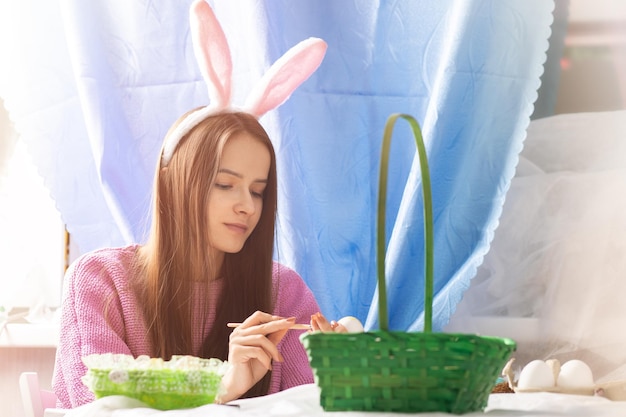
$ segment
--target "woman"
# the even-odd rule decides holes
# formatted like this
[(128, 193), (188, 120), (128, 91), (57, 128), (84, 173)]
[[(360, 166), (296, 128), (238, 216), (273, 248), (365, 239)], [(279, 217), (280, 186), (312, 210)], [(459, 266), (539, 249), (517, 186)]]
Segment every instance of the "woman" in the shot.
[[(146, 244), (100, 250), (84, 255), (73, 263), (66, 275), (60, 337), (52, 385), (62, 408), (72, 408), (93, 400), (93, 394), (80, 382), (87, 369), (80, 360), (85, 355), (108, 352), (168, 358), (177, 353), (228, 360), (231, 366), (223, 381), (225, 392), (219, 400), (224, 402), (241, 397), (263, 395), (314, 381), (306, 354), (298, 339), (300, 332), (287, 329), (296, 322), (308, 322), (319, 308), (312, 294), (297, 273), (272, 261), (277, 197), (276, 161), (273, 148), (267, 134), (254, 116), (246, 113), (223, 111), (208, 116), (190, 129), (175, 146), (172, 155), (161, 161), (155, 176), (152, 228)], [(227, 327), (227, 322), (243, 322), (234, 330)]]

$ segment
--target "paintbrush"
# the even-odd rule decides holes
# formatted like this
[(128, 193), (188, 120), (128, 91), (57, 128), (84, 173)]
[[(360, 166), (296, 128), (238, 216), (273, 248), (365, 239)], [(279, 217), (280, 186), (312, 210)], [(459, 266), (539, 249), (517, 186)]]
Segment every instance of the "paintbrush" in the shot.
[[(308, 324), (300, 324), (296, 323), (289, 327), (289, 330), (311, 330), (311, 326)], [(241, 325), (243, 323), (227, 323), (227, 327), (234, 328), (235, 328)]]

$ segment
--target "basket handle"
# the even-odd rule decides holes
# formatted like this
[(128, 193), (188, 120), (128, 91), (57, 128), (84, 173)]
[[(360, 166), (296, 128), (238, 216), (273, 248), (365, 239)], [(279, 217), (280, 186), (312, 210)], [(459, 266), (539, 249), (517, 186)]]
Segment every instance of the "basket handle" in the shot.
[(419, 158), (422, 181), (424, 221), (425, 256), (425, 291), (424, 314), (424, 332), (429, 334), (432, 330), (433, 277), (433, 227), (432, 204), (430, 177), (426, 152), (419, 124), (412, 116), (400, 113), (389, 116), (384, 129), (379, 181), (378, 211), (377, 226), (377, 275), (379, 310), (379, 326), (381, 330), (388, 331), (388, 316), (385, 274), (385, 262), (386, 250), (385, 243), (386, 197), (389, 155), (393, 128), (397, 119), (402, 118), (409, 122), (414, 136)]

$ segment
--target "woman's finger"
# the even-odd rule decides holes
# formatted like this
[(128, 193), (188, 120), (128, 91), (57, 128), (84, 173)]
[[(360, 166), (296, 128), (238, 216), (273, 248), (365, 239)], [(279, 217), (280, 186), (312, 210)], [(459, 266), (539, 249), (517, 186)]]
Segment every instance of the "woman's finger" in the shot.
[(323, 315), (319, 311), (311, 316), (311, 326), (312, 330), (316, 331), (329, 332), (333, 332), (334, 328)]
[(260, 334), (245, 335), (233, 333), (231, 336), (230, 341), (231, 349), (237, 346), (244, 346), (261, 348), (266, 352), (269, 357), (276, 361), (282, 362), (283, 358), (274, 342), (264, 335)]
[(295, 324), (295, 318), (292, 317), (288, 318), (281, 318), (274, 320), (270, 322), (266, 322), (254, 325), (250, 325), (245, 328), (243, 324), (235, 328), (235, 332), (242, 334), (265, 334), (265, 335), (273, 333), (277, 331), (289, 329), (293, 325)]
[(264, 348), (257, 346), (235, 344), (231, 346), (229, 353), (228, 361), (232, 363), (246, 363), (252, 360), (257, 360), (268, 370), (272, 370), (271, 361), (272, 358)]
[[(267, 337), (276, 347), (278, 344), (283, 338), (286, 335), (289, 330), (289, 328), (285, 328), (274, 332), (267, 335)], [(282, 356), (281, 354), (281, 360), (280, 360), (282, 363)], [(280, 356), (280, 351), (279, 354)]]
[(347, 333), (349, 332), (347, 328), (342, 324), (340, 323), (336, 323), (336, 327), (334, 328), (334, 332), (337, 333)]
[(238, 328), (246, 328), (260, 324), (274, 321), (279, 320), (284, 318), (282, 317), (273, 315), (260, 311), (256, 311), (247, 318), (242, 323)]
[[(265, 313), (260, 311), (256, 311), (239, 325), (234, 329), (245, 334), (260, 333), (267, 334), (290, 327), (291, 325), (295, 324), (296, 318), (292, 317), (286, 318)], [(244, 331), (244, 330), (249, 329), (251, 330)]]

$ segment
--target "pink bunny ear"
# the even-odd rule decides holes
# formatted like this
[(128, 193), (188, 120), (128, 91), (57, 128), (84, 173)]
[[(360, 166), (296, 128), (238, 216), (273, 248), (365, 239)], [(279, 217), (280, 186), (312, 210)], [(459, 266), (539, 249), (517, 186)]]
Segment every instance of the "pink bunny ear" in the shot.
[[(167, 167), (180, 140), (200, 122), (211, 115), (230, 107), (231, 95), (232, 63), (229, 47), (224, 33), (209, 4), (204, 0), (194, 0), (190, 8), (190, 24), (195, 56), (208, 88), (210, 105), (196, 110), (188, 114), (165, 139), (162, 150), (161, 167)], [(327, 45), (322, 39), (310, 38), (293, 47), (273, 64), (249, 96), (243, 110), (258, 118), (267, 112), (281, 105), (301, 83), (305, 81), (319, 66), (326, 52)]]
[(190, 15), (190, 24), (195, 56), (208, 88), (212, 108), (220, 109), (229, 107), (231, 98), (232, 61), (228, 44), (222, 28), (209, 4), (204, 0), (195, 0), (191, 6)]
[(272, 65), (248, 97), (244, 107), (245, 111), (254, 115), (258, 118), (267, 112), (279, 106), (288, 99), (293, 91), (303, 82), (319, 67), (327, 49), (327, 44), (320, 38), (309, 38), (294, 46)]

